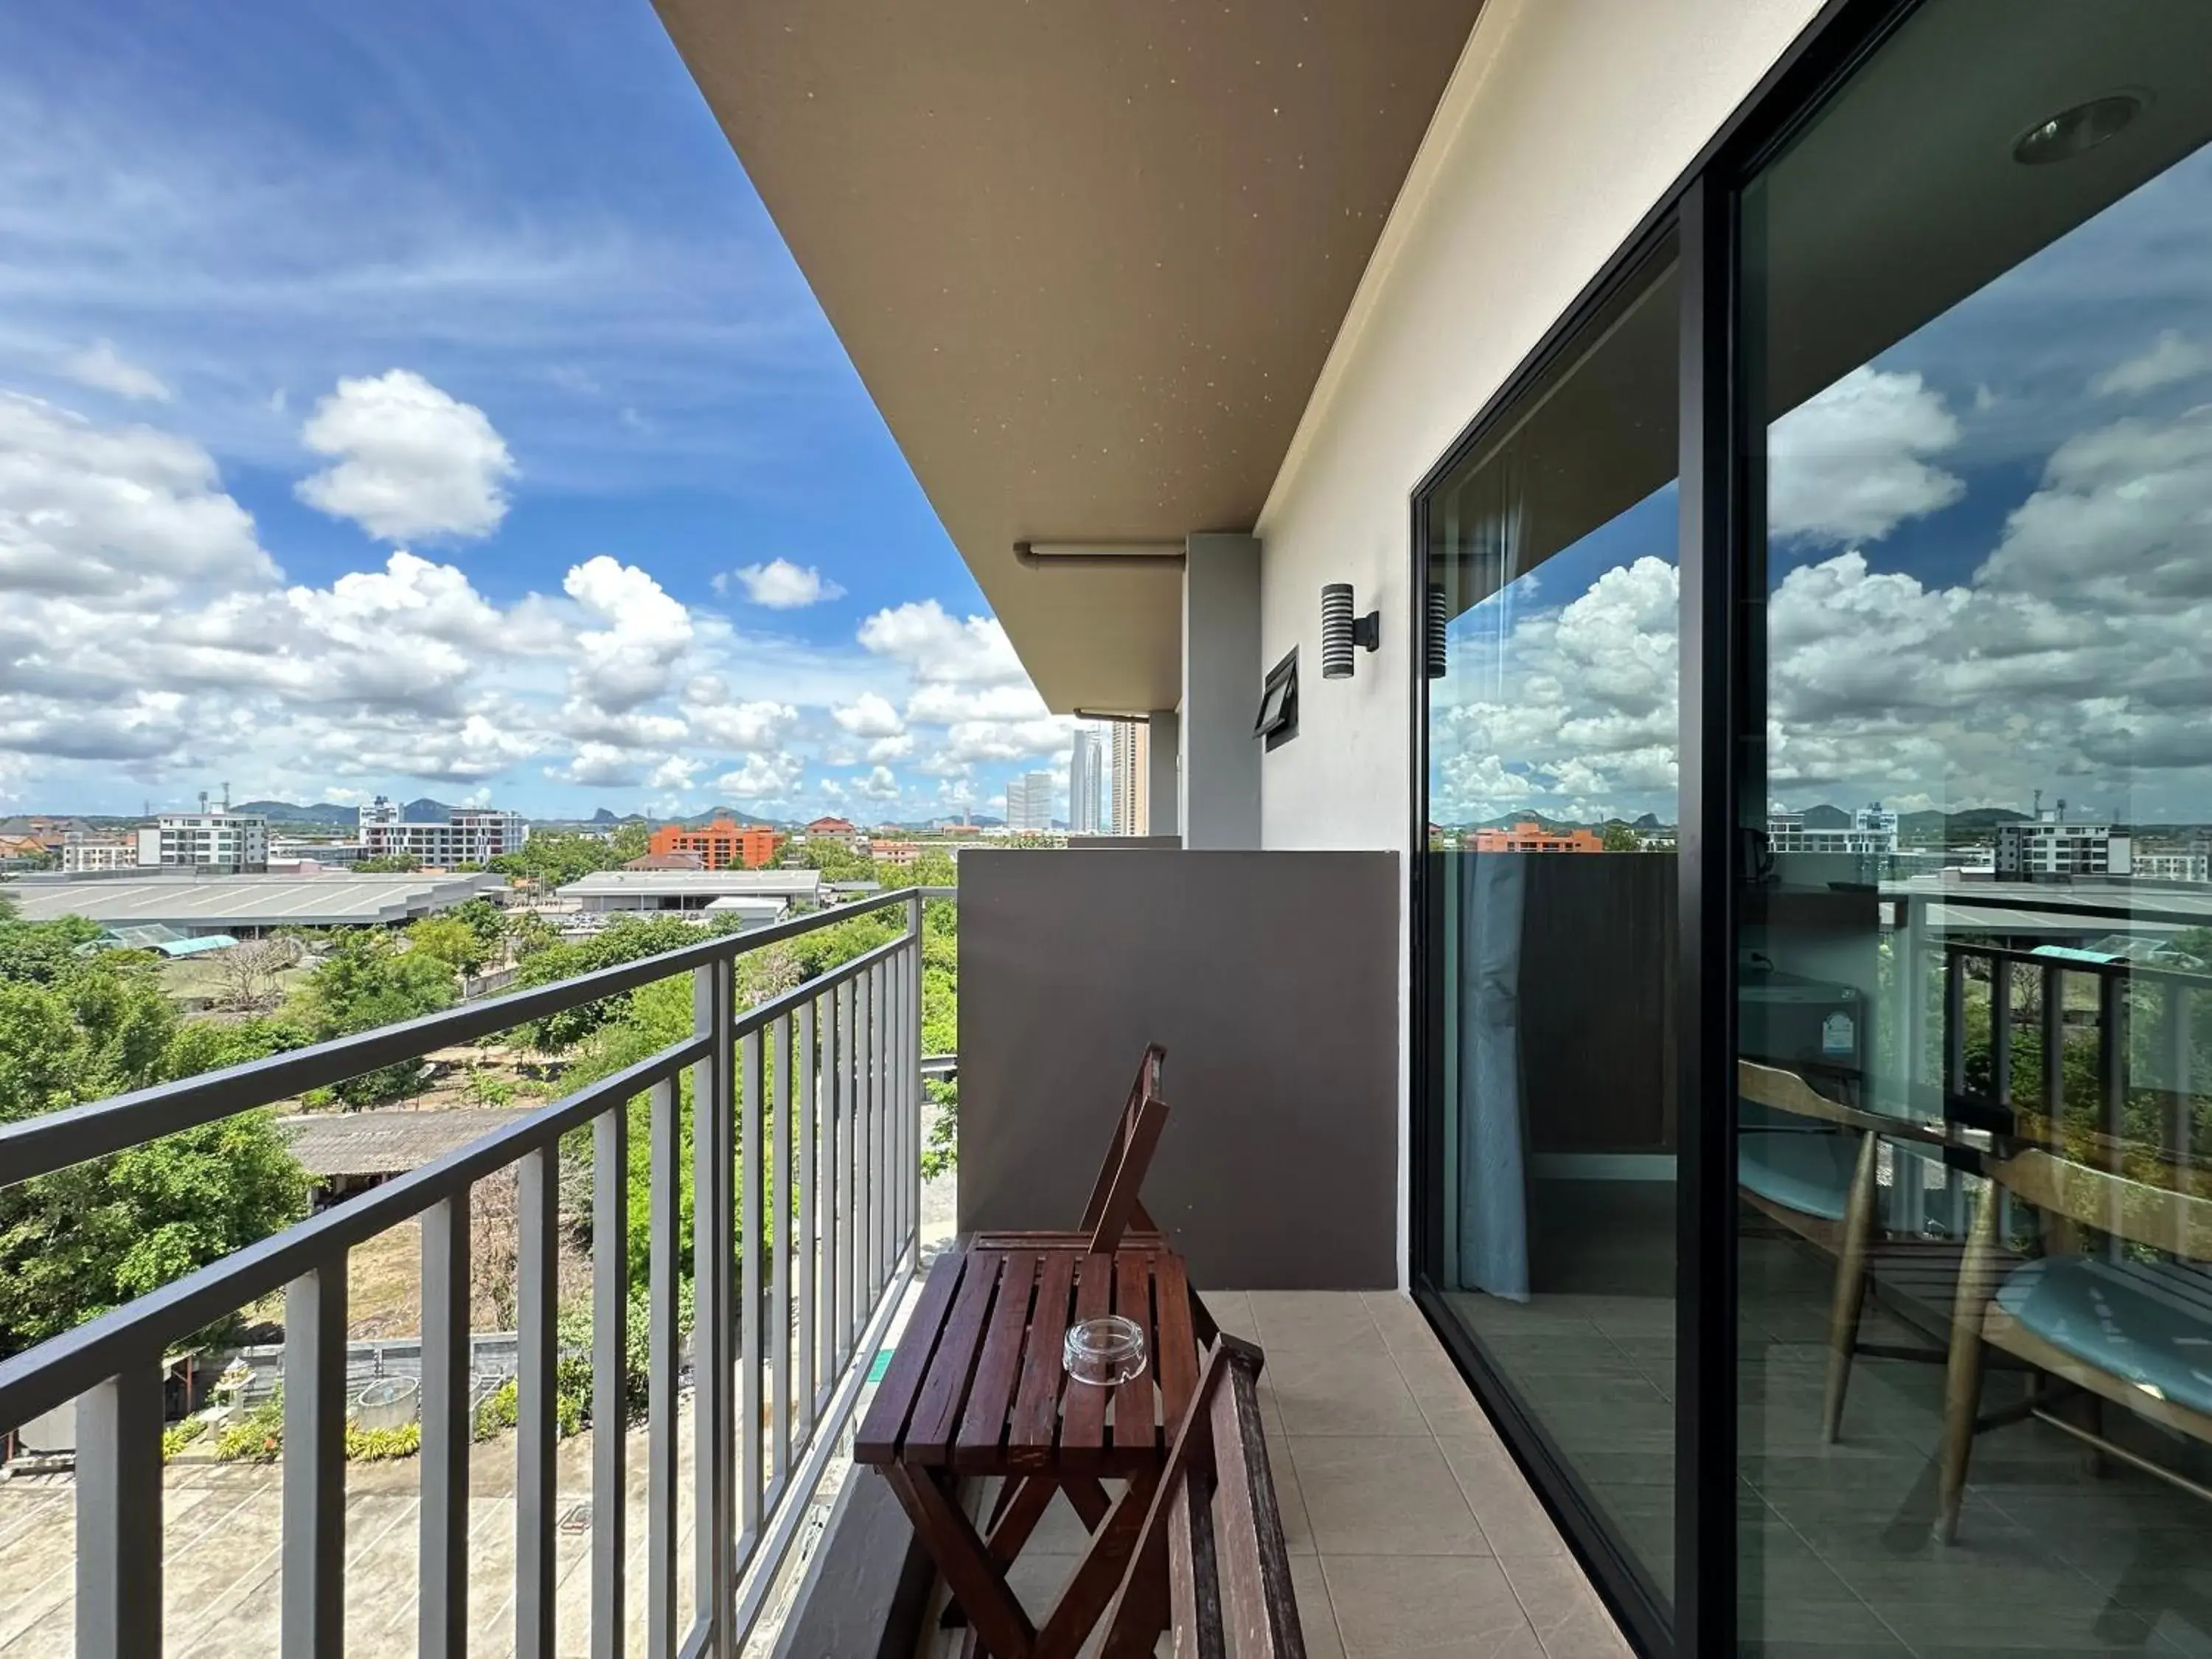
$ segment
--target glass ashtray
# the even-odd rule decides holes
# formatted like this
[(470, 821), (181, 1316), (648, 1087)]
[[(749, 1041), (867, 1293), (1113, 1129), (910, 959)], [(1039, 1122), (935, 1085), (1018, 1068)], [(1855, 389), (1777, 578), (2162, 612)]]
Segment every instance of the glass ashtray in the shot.
[(1078, 1322), (1066, 1329), (1063, 1345), (1064, 1368), (1073, 1380), (1097, 1386), (1115, 1386), (1141, 1376), (1147, 1364), (1144, 1332), (1133, 1321), (1119, 1316), (1109, 1316)]

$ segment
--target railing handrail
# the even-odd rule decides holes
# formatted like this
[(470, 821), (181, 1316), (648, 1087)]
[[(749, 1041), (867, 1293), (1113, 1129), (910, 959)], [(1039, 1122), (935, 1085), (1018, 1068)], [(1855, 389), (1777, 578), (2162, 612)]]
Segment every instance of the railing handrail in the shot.
[(611, 1102), (642, 1092), (708, 1055), (712, 1040), (694, 1036), (604, 1078), (531, 1115), (236, 1251), (0, 1362), (0, 1425), (17, 1425), (82, 1393), (94, 1382), (141, 1363), (154, 1364), (171, 1343), (281, 1288), (308, 1268), (410, 1219), (592, 1120)]
[(426, 1054), (436, 1048), (508, 1029), (917, 898), (956, 896), (956, 889), (908, 887), (741, 933), (719, 936), (659, 954), (485, 1000), (465, 1003), (432, 1014), (36, 1116), (0, 1127), (0, 1188), (88, 1160)]

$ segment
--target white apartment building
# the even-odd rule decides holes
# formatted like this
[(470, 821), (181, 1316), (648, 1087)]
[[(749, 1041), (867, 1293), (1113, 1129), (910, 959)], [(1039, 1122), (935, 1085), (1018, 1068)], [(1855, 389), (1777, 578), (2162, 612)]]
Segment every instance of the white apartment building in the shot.
[(381, 795), (359, 809), (359, 830), (362, 859), (410, 857), (426, 866), (449, 868), (462, 863), (486, 864), (493, 858), (518, 850), (528, 840), (528, 823), (520, 813), (482, 808), (452, 808), (445, 823), (403, 823), (399, 805)]
[(2212, 850), (2203, 842), (2186, 851), (2131, 852), (2132, 874), (2136, 878), (2150, 880), (2202, 884), (2212, 883)]
[(1008, 781), (1006, 793), (1006, 828), (1014, 833), (1042, 833), (1051, 830), (1054, 798), (1054, 779), (1048, 772), (1030, 772)]
[(1071, 757), (1068, 828), (1073, 835), (1097, 835), (1106, 829), (1105, 757), (1100, 732), (1079, 727), (1073, 736)]
[(205, 812), (160, 815), (156, 825), (138, 830), (135, 864), (143, 868), (182, 869), (238, 873), (266, 872), (268, 859), (267, 819), (263, 816), (210, 810)]
[(1892, 856), (1899, 850), (1899, 814), (1876, 802), (1856, 810), (1848, 826), (1807, 828), (1802, 812), (1771, 811), (1768, 819), (1769, 847), (1773, 854), (1829, 854), (1855, 855)]
[(77, 840), (65, 842), (61, 850), (61, 869), (66, 873), (92, 873), (137, 867), (140, 860), (137, 841), (130, 838), (103, 840)]
[(2037, 819), (1996, 826), (1995, 842), (1995, 872), (1997, 879), (2037, 879), (2135, 874), (2130, 834), (2107, 823), (2067, 823), (2048, 810)]
[(1150, 763), (1150, 726), (1145, 722), (1124, 720), (1115, 722), (1112, 729), (1110, 763), (1110, 833), (1120, 836), (1149, 833), (1148, 790)]

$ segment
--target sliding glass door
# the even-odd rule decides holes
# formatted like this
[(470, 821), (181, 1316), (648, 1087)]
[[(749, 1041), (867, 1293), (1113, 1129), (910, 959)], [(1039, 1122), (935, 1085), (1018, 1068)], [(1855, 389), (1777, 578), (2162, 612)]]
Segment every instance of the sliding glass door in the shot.
[(1870, 0), (1827, 11), (1815, 33), (1432, 473), (1417, 498), (1415, 568), (1431, 632), (1414, 729), (1421, 831), (1414, 940), (1414, 1285), (1602, 1585), (1648, 1648), (1763, 1655), (2212, 1654), (2212, 6), (2189, 0)]
[(1669, 1583), (1673, 1552), (1675, 1114), (1671, 1060), (1677, 726), (1675, 419), (1678, 289), (1671, 252), (1662, 248), (1630, 276), (1581, 337), (1490, 423), (1488, 434), (1427, 498), (1427, 574), (1444, 651), (1427, 698), (1429, 1061), (1440, 1109), (1436, 1285), (1494, 1376), (1656, 1589)]

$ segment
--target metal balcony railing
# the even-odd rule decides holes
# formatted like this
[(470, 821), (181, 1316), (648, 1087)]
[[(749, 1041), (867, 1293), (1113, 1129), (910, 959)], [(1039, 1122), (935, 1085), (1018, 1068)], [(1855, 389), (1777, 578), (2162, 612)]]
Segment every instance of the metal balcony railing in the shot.
[[(534, 1657), (555, 1651), (558, 1143), (587, 1124), (593, 1134), (590, 1648), (593, 1656), (623, 1651), (627, 1581), (625, 1423), (629, 1102), (650, 1096), (646, 1624), (653, 1659), (738, 1654), (757, 1620), (919, 1256), (922, 902), (953, 890), (908, 889), (779, 925), (0, 1128), (1, 1187), (684, 973), (694, 980), (695, 1034), (516, 1123), (0, 1363), (0, 1430), (77, 1401), (76, 1624), (82, 1659), (143, 1659), (161, 1650), (163, 1354), (191, 1334), (279, 1288), (285, 1293), (280, 1638), (287, 1656), (340, 1652), (343, 1604), (348, 1250), (401, 1222), (422, 1219), (419, 1653), (428, 1659), (465, 1652), (470, 1583), (469, 1210), (474, 1183), (513, 1166), (520, 1170), (514, 1651)], [(736, 958), (814, 929), (895, 906), (905, 914), (897, 938), (742, 1014), (733, 1006)], [(693, 1073), (692, 1467), (678, 1467), (680, 1073)], [(694, 1606), (678, 1607), (678, 1491), (694, 1484)]]

